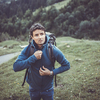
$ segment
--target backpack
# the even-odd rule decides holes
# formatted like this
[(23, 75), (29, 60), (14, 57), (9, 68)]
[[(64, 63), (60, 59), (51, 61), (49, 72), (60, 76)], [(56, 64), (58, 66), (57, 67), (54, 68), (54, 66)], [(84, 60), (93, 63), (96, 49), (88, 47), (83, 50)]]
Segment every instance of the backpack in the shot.
[[(54, 69), (55, 67), (55, 61), (53, 53), (53, 45), (57, 46), (56, 45), (56, 37), (51, 33), (52, 34), (48, 34), (48, 35), (50, 38), (48, 42), (48, 48), (50, 60), (52, 62)], [(24, 78), (22, 85), (23, 87), (26, 79), (26, 77), (28, 73), (28, 69), (27, 67)], [(30, 47), (30, 56), (34, 54), (34, 50), (33, 46), (29, 45)], [(57, 87), (56, 78), (56, 74), (55, 77), (55, 87)], [(27, 51), (27, 50), (26, 49), (26, 51)]]

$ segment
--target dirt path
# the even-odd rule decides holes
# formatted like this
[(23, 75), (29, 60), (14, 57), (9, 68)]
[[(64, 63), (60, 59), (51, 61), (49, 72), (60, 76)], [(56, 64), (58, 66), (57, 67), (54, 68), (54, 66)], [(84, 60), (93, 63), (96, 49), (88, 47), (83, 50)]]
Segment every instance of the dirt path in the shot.
[(19, 54), (21, 52), (17, 52), (18, 53), (5, 54), (7, 55), (0, 56), (0, 64), (4, 63), (8, 61)]

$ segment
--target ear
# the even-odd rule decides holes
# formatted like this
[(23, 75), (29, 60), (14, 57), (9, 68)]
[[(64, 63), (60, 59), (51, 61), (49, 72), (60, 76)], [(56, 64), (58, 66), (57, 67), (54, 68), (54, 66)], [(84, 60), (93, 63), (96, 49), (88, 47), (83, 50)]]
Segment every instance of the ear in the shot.
[(34, 38), (31, 34), (31, 37), (34, 41)]

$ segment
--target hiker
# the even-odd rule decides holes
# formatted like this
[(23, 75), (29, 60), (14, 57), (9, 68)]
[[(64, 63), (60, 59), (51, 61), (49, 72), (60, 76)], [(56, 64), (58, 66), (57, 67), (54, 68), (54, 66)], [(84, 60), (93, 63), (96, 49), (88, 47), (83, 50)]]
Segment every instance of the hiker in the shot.
[[(54, 65), (50, 59), (50, 57), (48, 49), (48, 45), (50, 37), (47, 34), (46, 36), (44, 25), (43, 27), (40, 23), (36, 23), (32, 25), (30, 29), (30, 41), (32, 38), (32, 40), (29, 45), (24, 48), (21, 53), (18, 57), (16, 61), (15, 61), (13, 65), (13, 69), (15, 72), (23, 70), (28, 68), (28, 73), (26, 77), (26, 80), (29, 85), (29, 92), (31, 100), (41, 100), (41, 97), (44, 100), (53, 100), (54, 91), (53, 84), (53, 79), (54, 75), (61, 73), (70, 69), (70, 64), (63, 54), (57, 47), (53, 45), (53, 49), (52, 54), (54, 58), (54, 60), (58, 62), (61, 66), (57, 68), (54, 68)], [(34, 48), (34, 52), (30, 57), (30, 49), (33, 48)], [(53, 59), (52, 57), (51, 59)]]

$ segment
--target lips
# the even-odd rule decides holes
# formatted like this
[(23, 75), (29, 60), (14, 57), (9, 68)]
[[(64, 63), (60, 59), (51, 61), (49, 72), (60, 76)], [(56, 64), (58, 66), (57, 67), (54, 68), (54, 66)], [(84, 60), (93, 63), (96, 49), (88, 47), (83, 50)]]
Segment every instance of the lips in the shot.
[(43, 44), (44, 43), (43, 39), (38, 41), (39, 44)]
[(42, 39), (38, 41), (40, 42), (44, 41), (42, 40)]

